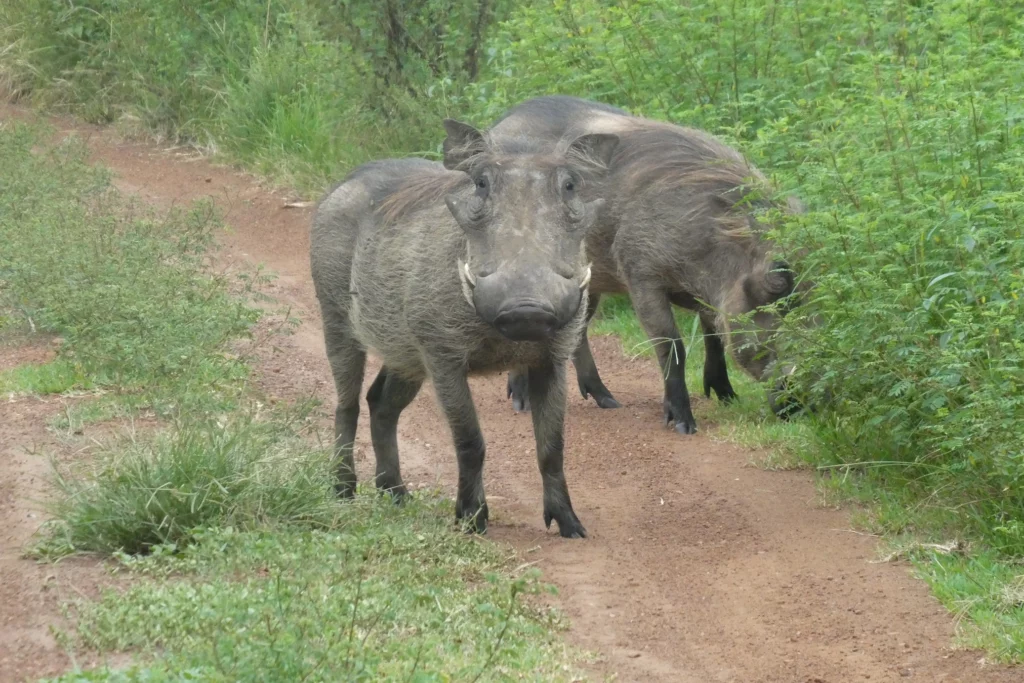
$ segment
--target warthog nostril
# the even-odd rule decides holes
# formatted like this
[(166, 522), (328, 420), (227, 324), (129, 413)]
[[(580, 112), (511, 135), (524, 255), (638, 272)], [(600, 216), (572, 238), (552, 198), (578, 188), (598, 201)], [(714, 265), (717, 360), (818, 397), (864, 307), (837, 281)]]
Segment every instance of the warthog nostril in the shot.
[(504, 336), (514, 341), (540, 341), (551, 337), (560, 327), (558, 318), (550, 308), (535, 304), (521, 304), (504, 309), (494, 320), (494, 326)]

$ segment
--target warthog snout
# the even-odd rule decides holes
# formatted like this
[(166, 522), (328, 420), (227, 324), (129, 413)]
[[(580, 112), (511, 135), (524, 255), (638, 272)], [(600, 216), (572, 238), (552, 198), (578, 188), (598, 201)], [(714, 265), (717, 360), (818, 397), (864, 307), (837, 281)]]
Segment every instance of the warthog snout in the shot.
[(486, 275), (474, 273), (471, 264), (463, 263), (459, 272), (470, 295), (469, 299), (480, 317), (512, 341), (542, 341), (552, 337), (576, 316), (590, 278), (590, 269), (586, 268), (579, 276), (566, 277), (559, 273), (543, 268), (533, 268), (518, 272), (508, 269), (499, 269)]
[(537, 341), (549, 338), (560, 328), (560, 321), (553, 311), (545, 303), (525, 302), (514, 302), (503, 309), (494, 320), (493, 324), (503, 335), (514, 341)]

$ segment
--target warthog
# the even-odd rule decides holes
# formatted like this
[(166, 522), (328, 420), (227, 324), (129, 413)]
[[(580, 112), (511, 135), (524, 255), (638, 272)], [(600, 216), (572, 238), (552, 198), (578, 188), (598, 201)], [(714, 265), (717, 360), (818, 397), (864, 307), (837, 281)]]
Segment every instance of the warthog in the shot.
[[(641, 324), (654, 343), (664, 376), (664, 419), (680, 433), (691, 434), (697, 430), (684, 377), (685, 350), (671, 310), (673, 304), (698, 312), (707, 349), (703, 380), (706, 397), (713, 391), (724, 402), (736, 396), (727, 373), (724, 348), (728, 345), (741, 366), (754, 377), (762, 380), (775, 355), (768, 340), (779, 324), (778, 313), (761, 309), (794, 293), (794, 276), (786, 263), (776, 259), (757, 219), (758, 210), (775, 206), (785, 211), (802, 211), (798, 201), (776, 202), (766, 178), (737, 152), (704, 132), (632, 116), (609, 105), (563, 96), (533, 98), (507, 112), (488, 133), (491, 144), (521, 146), (531, 140), (539, 149), (565, 137), (600, 132), (617, 134), (620, 140), (601, 194), (608, 200), (585, 242), (593, 270), (587, 320), (594, 314), (602, 293), (628, 293)], [(620, 406), (599, 377), (585, 333), (573, 357), (582, 396), (592, 396), (601, 408)], [(526, 373), (516, 370), (509, 374), (508, 391), (517, 410), (530, 409)], [(745, 324), (735, 321), (740, 314), (748, 314)]]
[(320, 203), (312, 223), (311, 263), (337, 395), (335, 447), (338, 495), (352, 496), (356, 482), (353, 453), (366, 352), (375, 350), (384, 365), (367, 392), (378, 487), (400, 498), (407, 493), (400, 473), (396, 427), (402, 410), (412, 401), (425, 379), (429, 378), (452, 431), (459, 469), (456, 516), (485, 532), (488, 515), (482, 476), (485, 448), (468, 383), (468, 375), (520, 368), (528, 377), (538, 461), (543, 484), (545, 525), (556, 519), (562, 537), (581, 538), (587, 534), (572, 508), (563, 470), (563, 429), (565, 406), (565, 369), (584, 323), (590, 274), (582, 241), (603, 201), (585, 188), (605, 171), (618, 139), (612, 134), (588, 134), (542, 153), (495, 152), (475, 128), (447, 120), (444, 165), (416, 159), (378, 161), (358, 168)]

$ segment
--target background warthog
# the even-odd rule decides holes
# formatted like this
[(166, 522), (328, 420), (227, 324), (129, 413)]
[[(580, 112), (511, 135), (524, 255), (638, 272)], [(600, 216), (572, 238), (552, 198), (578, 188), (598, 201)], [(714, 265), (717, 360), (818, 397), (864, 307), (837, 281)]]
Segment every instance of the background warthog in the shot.
[[(754, 377), (762, 380), (775, 354), (768, 340), (778, 325), (778, 313), (759, 309), (794, 293), (794, 276), (785, 262), (775, 259), (754, 214), (773, 206), (790, 211), (800, 211), (799, 202), (775, 203), (768, 181), (736, 151), (703, 132), (631, 116), (611, 106), (570, 97), (554, 96), (529, 100), (506, 113), (488, 133), (492, 144), (520, 146), (531, 140), (540, 148), (562, 138), (587, 133), (615, 133), (620, 140), (601, 194), (608, 199), (586, 241), (587, 254), (594, 264), (587, 320), (594, 314), (601, 294), (628, 292), (640, 322), (655, 345), (665, 379), (664, 418), (683, 434), (696, 432), (684, 375), (685, 350), (672, 313), (672, 304), (698, 312), (705, 337), (704, 393), (709, 397), (712, 389), (722, 401), (736, 396), (726, 370), (725, 345), (729, 346), (739, 364)], [(581, 393), (594, 399), (603, 409), (620, 406), (599, 377), (585, 333), (573, 357)], [(526, 374), (515, 370), (509, 376), (509, 392), (517, 409), (529, 409)]]
[(585, 314), (589, 273), (582, 240), (603, 200), (583, 197), (584, 182), (603, 173), (618, 140), (612, 135), (586, 135), (545, 154), (496, 153), (488, 148), (481, 133), (463, 124), (446, 120), (445, 165), (415, 159), (380, 161), (360, 167), (322, 201), (312, 222), (311, 271), (322, 310), (325, 339), (337, 390), (336, 445), (339, 494), (352, 495), (356, 483), (352, 452), (366, 352), (371, 348), (383, 359), (383, 366), (367, 393), (378, 488), (404, 496), (397, 446), (397, 421), (429, 376), (452, 431), (460, 470), (455, 514), (484, 532), (488, 516), (482, 477), (485, 448), (466, 376), (521, 367), (528, 377), (539, 465), (543, 481), (545, 524), (557, 520), (562, 537), (585, 537), (585, 530), (572, 509), (563, 471), (563, 434), (566, 363), (578, 341)]

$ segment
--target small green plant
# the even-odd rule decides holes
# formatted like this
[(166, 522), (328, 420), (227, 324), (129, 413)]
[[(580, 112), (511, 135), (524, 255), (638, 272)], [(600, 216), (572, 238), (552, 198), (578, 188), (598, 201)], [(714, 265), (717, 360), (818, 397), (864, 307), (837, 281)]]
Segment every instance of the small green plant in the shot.
[(27, 364), (0, 372), (0, 395), (28, 393), (35, 394), (58, 394), (73, 390), (84, 390), (93, 387), (90, 378), (74, 363), (62, 360), (40, 364)]

